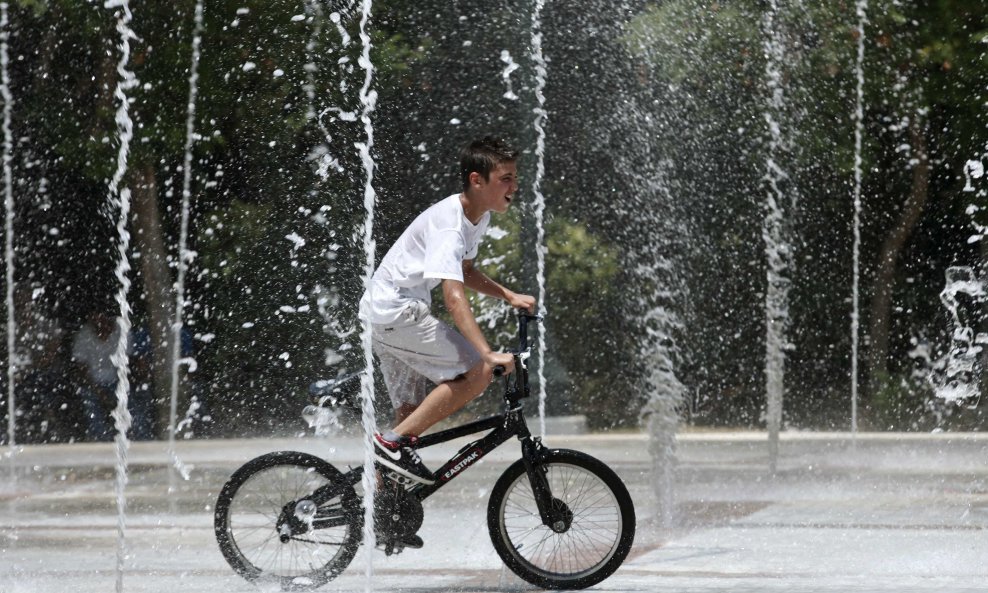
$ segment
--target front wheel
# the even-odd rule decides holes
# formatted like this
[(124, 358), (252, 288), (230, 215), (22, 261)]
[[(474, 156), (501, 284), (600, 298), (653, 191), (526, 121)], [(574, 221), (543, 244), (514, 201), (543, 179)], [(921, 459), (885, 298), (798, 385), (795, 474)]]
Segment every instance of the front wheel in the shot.
[(606, 465), (593, 457), (572, 450), (549, 450), (538, 470), (543, 472), (550, 491), (552, 508), (558, 520), (550, 526), (543, 524), (523, 461), (516, 462), (505, 471), (493, 488), (488, 508), (488, 526), (495, 550), (510, 569), (523, 579), (539, 587), (554, 589), (579, 589), (594, 585), (611, 575), (627, 557), (634, 539), (635, 517), (633, 503), (621, 479)]
[(258, 457), (238, 469), (222, 489), (216, 504), (214, 527), (220, 550), (233, 569), (249, 581), (271, 581), (279, 584), (282, 590), (295, 591), (314, 589), (340, 574), (352, 560), (361, 542), (363, 521), (360, 499), (339, 470), (318, 457), (298, 452), (277, 452)]

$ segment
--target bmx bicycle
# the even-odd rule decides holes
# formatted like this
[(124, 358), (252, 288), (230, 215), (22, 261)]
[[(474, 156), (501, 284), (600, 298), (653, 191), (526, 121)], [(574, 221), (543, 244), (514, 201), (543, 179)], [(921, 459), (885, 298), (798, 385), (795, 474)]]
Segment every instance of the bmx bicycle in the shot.
[[(486, 435), (467, 444), (433, 473), (434, 483), (427, 485), (411, 481), (378, 464), (381, 479), (374, 501), (374, 527), (378, 544), (388, 555), (404, 551), (402, 542), (419, 530), (424, 518), (422, 503), (497, 447), (515, 436), (521, 443), (521, 457), (506, 469), (492, 488), (487, 509), (488, 528), (494, 548), (509, 569), (523, 579), (539, 587), (554, 589), (578, 589), (595, 585), (612, 574), (626, 558), (633, 543), (636, 521), (633, 503), (623, 482), (605, 463), (575, 450), (547, 448), (527, 427), (520, 400), (530, 395), (527, 362), (529, 355), (527, 323), (540, 318), (521, 311), (518, 316), (519, 343), (514, 355), (516, 372), (505, 377), (503, 413), (419, 437), (416, 449), (487, 431)], [(214, 527), (220, 550), (233, 569), (249, 581), (276, 581), (283, 590), (311, 590), (338, 576), (350, 564), (362, 542), (364, 517), (360, 488), (364, 466), (341, 471), (325, 460), (306, 453), (285, 451), (266, 454), (251, 460), (236, 471), (222, 489), (215, 506)]]

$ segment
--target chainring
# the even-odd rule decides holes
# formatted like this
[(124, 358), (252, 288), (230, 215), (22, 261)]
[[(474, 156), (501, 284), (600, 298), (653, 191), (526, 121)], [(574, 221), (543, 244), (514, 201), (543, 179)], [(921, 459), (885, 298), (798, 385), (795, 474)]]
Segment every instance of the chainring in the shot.
[(424, 518), (424, 512), (421, 501), (407, 492), (404, 488), (396, 484), (391, 484), (376, 493), (374, 503), (375, 508), (374, 517), (375, 531), (379, 540), (388, 541), (401, 541), (418, 532), (422, 525)]

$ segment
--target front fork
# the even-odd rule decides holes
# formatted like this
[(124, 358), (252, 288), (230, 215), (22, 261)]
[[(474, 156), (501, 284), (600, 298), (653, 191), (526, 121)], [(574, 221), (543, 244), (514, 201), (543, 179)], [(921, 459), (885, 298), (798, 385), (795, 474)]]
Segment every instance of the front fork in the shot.
[(530, 437), (522, 440), (522, 457), (540, 516), (543, 524), (558, 533), (563, 533), (569, 529), (572, 519), (572, 515), (567, 505), (560, 499), (553, 497), (547, 476), (548, 469), (544, 464), (547, 451), (541, 442), (541, 437)]

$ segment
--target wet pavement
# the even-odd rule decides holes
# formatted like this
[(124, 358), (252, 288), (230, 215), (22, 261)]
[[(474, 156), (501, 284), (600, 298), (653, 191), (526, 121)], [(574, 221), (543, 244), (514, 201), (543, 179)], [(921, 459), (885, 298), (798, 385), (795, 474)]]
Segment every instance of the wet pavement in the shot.
[[(640, 434), (550, 435), (548, 445), (583, 450), (612, 465), (628, 486), (637, 508), (638, 532), (630, 557), (614, 575), (591, 591), (726, 592), (986, 592), (988, 582), (988, 436), (972, 434), (901, 435), (785, 433), (775, 476), (769, 474), (764, 433), (689, 432), (680, 435), (676, 485), (676, 526), (658, 527), (646, 437)], [(115, 494), (115, 453), (112, 444), (25, 446), (0, 462), (0, 593), (113, 592), (117, 581), (118, 517)], [(246, 582), (233, 573), (220, 554), (213, 535), (212, 508), (222, 484), (238, 466), (257, 455), (278, 450), (301, 450), (320, 455), (340, 467), (361, 463), (363, 452), (358, 437), (181, 441), (177, 455), (191, 469), (188, 481), (173, 472), (164, 442), (134, 443), (129, 452), (123, 590), (137, 592), (231, 592), (269, 590)], [(493, 549), (486, 529), (486, 503), (494, 481), (519, 452), (510, 441), (425, 502), (424, 548), (389, 557), (372, 550), (373, 581), (367, 585), (368, 550), (361, 550), (345, 573), (319, 591), (482, 592), (536, 590), (505, 570)], [(465, 440), (423, 450), (425, 463), (445, 461)]]

